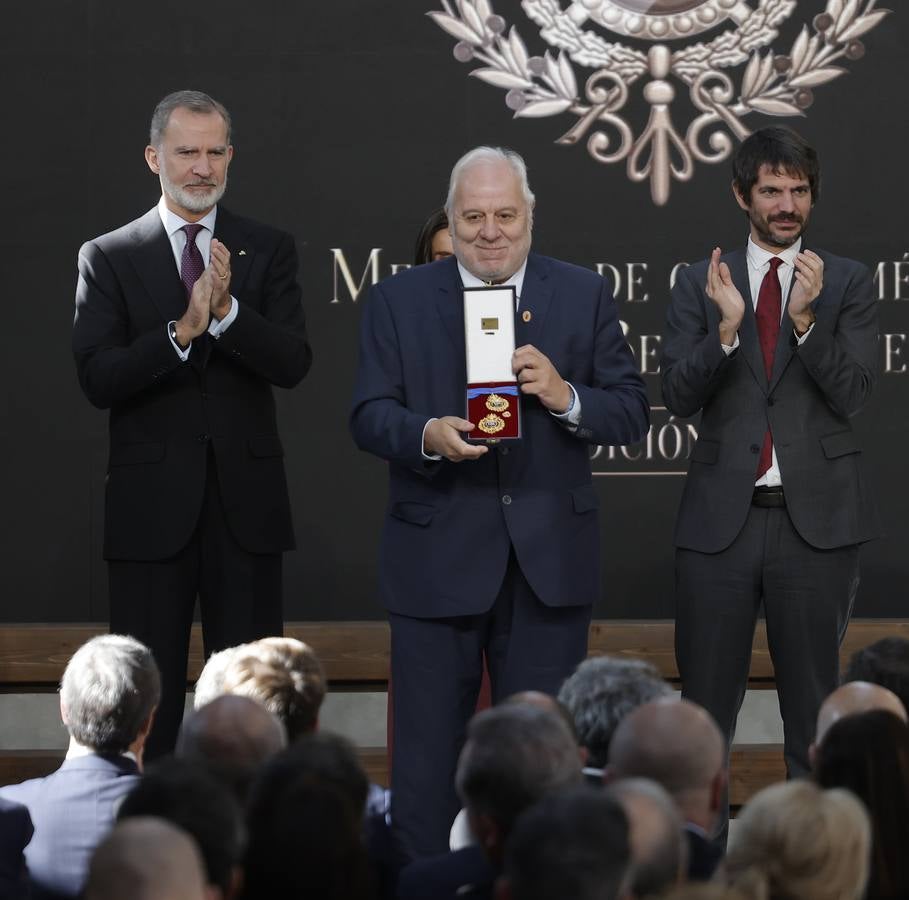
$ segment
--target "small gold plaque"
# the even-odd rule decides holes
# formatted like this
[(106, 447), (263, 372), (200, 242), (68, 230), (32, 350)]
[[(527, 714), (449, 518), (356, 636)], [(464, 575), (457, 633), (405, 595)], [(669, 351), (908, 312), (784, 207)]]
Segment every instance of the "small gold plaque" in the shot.
[(498, 317), (481, 317), (481, 328), (485, 331), (494, 331), (499, 329), (499, 321)]

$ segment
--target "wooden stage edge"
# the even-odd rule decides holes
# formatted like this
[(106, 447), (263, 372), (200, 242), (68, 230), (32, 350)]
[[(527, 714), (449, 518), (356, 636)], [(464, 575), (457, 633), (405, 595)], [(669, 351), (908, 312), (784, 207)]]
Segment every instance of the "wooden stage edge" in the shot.
[[(65, 623), (61, 624), (0, 624), (0, 692), (24, 692), (57, 688), (68, 658), (87, 639), (106, 630), (101, 623)], [(387, 684), (389, 668), (389, 631), (387, 623), (376, 621), (349, 621), (345, 622), (287, 622), (284, 632), (311, 645), (323, 661), (330, 684), (337, 689), (361, 685), (381, 686)], [(647, 660), (668, 680), (679, 681), (673, 648), (673, 623), (669, 620), (595, 620), (590, 627), (589, 655), (611, 654)], [(909, 619), (856, 619), (851, 622), (841, 650), (841, 659), (844, 663), (855, 650), (888, 635), (909, 636)], [(773, 674), (763, 623), (759, 623), (754, 641), (749, 688), (773, 688)], [(195, 682), (203, 661), (200, 629), (194, 626), (188, 673), (188, 684)]]

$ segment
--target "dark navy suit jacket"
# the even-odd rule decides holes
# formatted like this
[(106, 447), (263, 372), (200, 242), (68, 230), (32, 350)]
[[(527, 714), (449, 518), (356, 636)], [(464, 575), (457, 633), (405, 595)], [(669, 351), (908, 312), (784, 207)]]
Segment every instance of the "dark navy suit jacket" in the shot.
[(113, 825), (120, 802), (135, 786), (140, 776), (136, 763), (126, 757), (105, 757), (90, 755), (68, 760), (55, 772), (46, 777), (0, 788), (0, 798), (16, 802), (28, 808), (34, 827), (34, 835), (25, 852), (34, 899), (76, 897), (83, 887), (92, 853)]
[(390, 492), (381, 549), (380, 586), (383, 602), (393, 614), (431, 618), (479, 614), (491, 608), (502, 582), (511, 547), (530, 586), (546, 606), (591, 605), (600, 594), (598, 496), (593, 487), (589, 462), (590, 444), (622, 445), (636, 442), (647, 432), (649, 411), (645, 389), (620, 326), (616, 304), (606, 281), (592, 271), (531, 253), (528, 262), (515, 324), (517, 345), (532, 344), (550, 359), (560, 375), (574, 386), (581, 404), (581, 424), (573, 434), (533, 397), (521, 397), (522, 440), (501, 443), (479, 460), (426, 462), (421, 453), (423, 428), (431, 417), (464, 416), (466, 374), (462, 287), (455, 258), (410, 269), (373, 287), (364, 310), (351, 428), (357, 446), (390, 462)]
[(33, 835), (33, 828), (28, 810), (22, 805), (0, 798), (0, 896), (6, 900), (24, 900), (28, 895), (27, 875), (24, 854), (24, 849)]
[(194, 341), (188, 362), (182, 362), (168, 339), (166, 324), (184, 314), (188, 302), (157, 207), (135, 221), (85, 244), (80, 251), (73, 347), (80, 385), (93, 405), (109, 410), (110, 451), (106, 493), (104, 553), (106, 559), (155, 560), (171, 557), (186, 545), (198, 523), (210, 450), (214, 459), (228, 527), (240, 545), (250, 553), (277, 553), (295, 546), (272, 385), (292, 387), (307, 373), (311, 360), (297, 275), (297, 257), (291, 235), (238, 216), (219, 205), (213, 234), (231, 250), (231, 292), (240, 306), (236, 319), (216, 342), (204, 334)]

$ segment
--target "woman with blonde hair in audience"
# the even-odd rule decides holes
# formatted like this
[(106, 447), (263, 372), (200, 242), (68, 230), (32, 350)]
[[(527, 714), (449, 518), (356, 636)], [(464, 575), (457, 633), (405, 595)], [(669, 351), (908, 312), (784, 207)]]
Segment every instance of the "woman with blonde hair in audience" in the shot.
[(745, 807), (734, 828), (725, 864), (725, 881), (753, 900), (858, 900), (863, 896), (868, 877), (871, 830), (869, 818), (862, 804), (851, 792), (841, 789), (824, 790), (806, 779), (772, 785), (756, 794)]

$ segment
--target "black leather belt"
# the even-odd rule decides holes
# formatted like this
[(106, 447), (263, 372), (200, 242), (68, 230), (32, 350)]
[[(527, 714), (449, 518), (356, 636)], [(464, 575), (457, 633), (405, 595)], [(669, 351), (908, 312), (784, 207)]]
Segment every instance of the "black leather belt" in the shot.
[(754, 489), (752, 500), (752, 505), (757, 507), (766, 508), (785, 508), (786, 504), (783, 486), (759, 486)]

